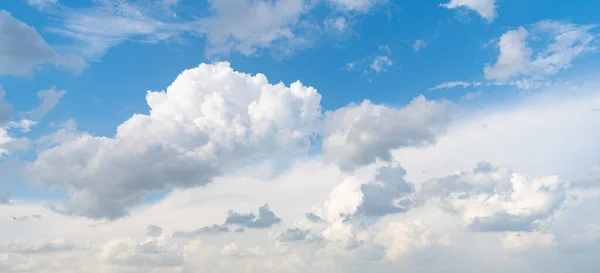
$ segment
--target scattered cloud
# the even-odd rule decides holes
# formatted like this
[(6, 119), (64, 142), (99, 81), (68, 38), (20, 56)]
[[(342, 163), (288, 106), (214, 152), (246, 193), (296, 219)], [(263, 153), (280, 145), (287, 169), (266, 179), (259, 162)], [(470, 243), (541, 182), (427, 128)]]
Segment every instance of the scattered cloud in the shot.
[(469, 92), (463, 95), (460, 99), (464, 101), (472, 101), (478, 99), (483, 94), (479, 91), (475, 91), (477, 92)]
[(327, 0), (331, 5), (340, 11), (345, 12), (354, 12), (363, 13), (368, 11), (375, 6), (382, 4), (387, 2), (387, 0)]
[(579, 25), (554, 21), (541, 21), (528, 27), (530, 31), (523, 27), (503, 33), (498, 43), (499, 55), (494, 64), (487, 64), (484, 69), (486, 79), (502, 83), (513, 82), (518, 86), (527, 86), (544, 79), (570, 67), (573, 61), (581, 56), (596, 52), (596, 48), (593, 43), (598, 36), (590, 31), (596, 27), (592, 25)]
[(133, 2), (119, 1), (97, 1), (92, 7), (76, 8), (63, 6), (58, 10), (50, 13), (56, 20), (55, 25), (48, 27), (49, 31), (63, 36), (72, 40), (73, 44), (64, 50), (65, 52), (62, 62), (69, 64), (82, 64), (80, 58), (89, 61), (97, 61), (111, 48), (125, 41), (130, 40), (145, 43), (155, 43), (168, 40), (175, 41), (180, 38), (183, 34), (192, 30), (193, 25), (189, 23), (168, 22), (158, 19), (158, 16), (151, 6), (144, 6)]
[(480, 82), (476, 82), (470, 83), (472, 82), (457, 81), (454, 81), (450, 82), (445, 82), (434, 87), (429, 89), (430, 91), (444, 89), (449, 89), (457, 87), (461, 87), (465, 88), (473, 86), (473, 87), (477, 87), (482, 85), (482, 83)]
[(393, 65), (394, 63), (388, 56), (384, 56), (380, 55), (376, 56), (370, 66), (371, 69), (378, 73), (382, 72), (387, 70), (385, 68)]
[(32, 109), (29, 113), (34, 120), (40, 120), (44, 116), (50, 112), (58, 104), (60, 100), (66, 93), (65, 89), (59, 90), (55, 87), (46, 90), (38, 91), (37, 95), (41, 103), (40, 105)]
[(392, 66), (396, 63), (390, 57), (392, 53), (390, 47), (386, 45), (379, 45), (377, 53), (357, 61), (346, 63), (345, 68), (349, 71), (362, 71), (364, 77), (372, 71), (378, 73), (387, 71), (386, 67), (387, 68)]
[(228, 212), (228, 216), (224, 224), (227, 225), (235, 225), (254, 229), (269, 228), (276, 224), (281, 223), (281, 218), (277, 217), (270, 209), (268, 205), (266, 204), (258, 208), (259, 212), (258, 216), (254, 215), (253, 213), (243, 214), (235, 212), (231, 210)]
[(413, 51), (418, 52), (422, 49), (428, 45), (428, 42), (424, 40), (420, 39), (418, 40), (416, 40), (413, 44)]
[(450, 2), (440, 4), (440, 6), (448, 9), (465, 8), (473, 11), (478, 13), (481, 17), (489, 21), (493, 21), (497, 16), (497, 11), (498, 7), (495, 0), (450, 0)]
[(290, 228), (292, 229), (287, 229), (287, 230), (278, 235), (277, 239), (282, 242), (289, 242), (300, 241), (305, 239), (309, 232), (308, 230), (304, 230), (297, 228)]
[(300, 48), (308, 46), (312, 43), (310, 33), (316, 27), (304, 19), (304, 15), (313, 9), (314, 4), (310, 1), (304, 0), (284, 0), (271, 2), (246, 0), (241, 1), (227, 0), (225, 1), (210, 1), (209, 5), (214, 14), (209, 17), (200, 19), (198, 23), (200, 30), (207, 38), (207, 55), (224, 54), (234, 51), (246, 55), (255, 55), (259, 49), (269, 49), (279, 52), (290, 53)]
[(25, 76), (29, 76), (36, 67), (44, 64), (51, 63), (56, 60), (57, 55), (53, 50), (39, 34), (34, 28), (20, 21), (14, 17), (8, 12), (4, 10), (0, 10), (0, 35), (3, 41), (0, 47), (0, 75)]
[(49, 6), (56, 4), (59, 1), (57, 0), (27, 0), (27, 3), (31, 6), (35, 7), (41, 10)]

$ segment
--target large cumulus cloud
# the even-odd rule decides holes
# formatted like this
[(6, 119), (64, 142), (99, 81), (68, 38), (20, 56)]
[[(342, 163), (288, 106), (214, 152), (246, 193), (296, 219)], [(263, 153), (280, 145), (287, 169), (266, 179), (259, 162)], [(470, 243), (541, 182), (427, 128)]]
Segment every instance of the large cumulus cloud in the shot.
[(293, 151), (308, 144), (311, 136), (319, 131), (321, 113), (320, 104), (321, 97), (315, 89), (296, 82), (287, 87), (282, 83), (270, 84), (264, 75), (258, 74), (254, 76), (234, 71), (227, 62), (206, 64), (185, 71), (164, 91), (154, 92), (150, 90), (145, 98), (150, 108), (149, 114), (136, 114), (119, 126), (114, 137), (93, 136), (86, 133), (73, 140), (42, 152), (29, 167), (30, 181), (41, 186), (66, 188), (69, 192), (69, 201), (55, 209), (65, 213), (96, 218), (114, 219), (127, 214), (127, 208), (137, 204), (148, 191), (164, 189), (168, 186), (183, 188), (205, 185), (215, 176), (227, 169), (246, 162), (250, 159), (265, 156), (274, 156), (284, 151)]
[(359, 105), (352, 104), (324, 115), (320, 106), (321, 96), (314, 88), (304, 86), (299, 80), (286, 87), (283, 83), (271, 84), (263, 74), (252, 75), (234, 71), (226, 61), (212, 64), (204, 64), (181, 73), (166, 91), (148, 91), (146, 98), (149, 114), (136, 114), (118, 126), (115, 136), (110, 137), (94, 136), (88, 133), (83, 133), (57, 146), (39, 153), (37, 159), (28, 166), (28, 179), (36, 186), (66, 189), (70, 198), (62, 204), (53, 206), (55, 210), (67, 214), (98, 219), (115, 219), (128, 214), (128, 208), (138, 204), (148, 192), (168, 188), (186, 188), (204, 186), (217, 176), (250, 162), (287, 153), (305, 150), (317, 135), (324, 136), (323, 149), (327, 156), (344, 168), (351, 168), (373, 162), (378, 158), (388, 160), (390, 149), (434, 143), (438, 135), (443, 134), (450, 119), (450, 102), (429, 100), (420, 95), (402, 109), (379, 105), (366, 101)]

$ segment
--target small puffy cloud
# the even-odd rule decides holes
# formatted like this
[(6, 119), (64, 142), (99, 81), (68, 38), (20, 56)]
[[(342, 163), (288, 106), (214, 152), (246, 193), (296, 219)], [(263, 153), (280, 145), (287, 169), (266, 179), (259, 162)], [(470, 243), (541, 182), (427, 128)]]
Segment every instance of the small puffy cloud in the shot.
[(417, 39), (413, 44), (413, 51), (418, 52), (422, 49), (428, 45), (428, 42), (424, 40), (420, 39)]
[(512, 83), (518, 86), (537, 86), (536, 82), (547, 77), (569, 68), (574, 60), (587, 54), (593, 53), (597, 50), (593, 42), (599, 37), (590, 31), (596, 27), (592, 25), (580, 25), (555, 21), (541, 21), (526, 28), (521, 27), (515, 30), (511, 30), (503, 34), (498, 42), (499, 54), (495, 63), (486, 65), (484, 69), (486, 79), (502, 83)]
[(277, 236), (277, 239), (282, 242), (291, 242), (304, 240), (307, 236), (309, 232), (308, 230), (303, 230), (299, 228), (290, 228), (281, 233)]
[(4, 10), (0, 10), (0, 35), (2, 42), (0, 45), (0, 75), (26, 76), (30, 75), (33, 69), (39, 65), (53, 62), (57, 56), (53, 50), (45, 41), (34, 28), (22, 22), (15, 18), (8, 12)]
[(236, 225), (248, 228), (258, 229), (269, 228), (276, 224), (281, 223), (281, 218), (277, 217), (274, 212), (270, 210), (268, 204), (259, 207), (259, 212), (258, 217), (252, 213), (244, 214), (235, 212), (231, 210), (228, 212), (228, 216), (224, 224), (227, 225)]
[(160, 236), (163, 232), (163, 230), (161, 227), (154, 225), (149, 225), (147, 226), (147, 230), (146, 232), (147, 236), (152, 237), (156, 237)]
[(46, 90), (42, 90), (37, 93), (37, 95), (40, 101), (40, 105), (31, 110), (29, 113), (34, 120), (39, 120), (48, 113), (57, 106), (61, 98), (66, 94), (66, 90), (59, 90), (55, 87), (51, 88)]
[(567, 198), (566, 189), (567, 185), (556, 176), (547, 176), (533, 179), (514, 172), (506, 167), (495, 167), (488, 163), (480, 162), (475, 169), (460, 172), (454, 175), (428, 181), (423, 184), (421, 192), (423, 199), (432, 200), (453, 211), (458, 212), (469, 229), (476, 232), (531, 231), (535, 230), (543, 221), (553, 216), (555, 212), (562, 207)]
[(176, 237), (191, 238), (202, 235), (217, 235), (229, 233), (230, 230), (229, 227), (222, 225), (215, 225), (217, 224), (210, 226), (206, 226), (190, 232), (181, 231), (177, 231), (173, 233), (173, 236)]
[(99, 219), (114, 219), (127, 215), (127, 209), (136, 204), (150, 191), (164, 189), (168, 186), (179, 188), (187, 188), (205, 185), (225, 170), (247, 163), (250, 159), (306, 149), (314, 135), (320, 132), (321, 120), (320, 94), (313, 88), (304, 86), (298, 81), (288, 87), (281, 83), (272, 85), (262, 73), (254, 76), (234, 71), (227, 62), (203, 65), (185, 71), (164, 91), (155, 92), (149, 91), (146, 97), (150, 110), (150, 114), (136, 114), (119, 126), (115, 137), (96, 137), (84, 132), (53, 148), (40, 152), (36, 160), (28, 166), (27, 176), (34, 185), (45, 187), (59, 187), (68, 190), (70, 199), (66, 202), (54, 208), (57, 212)]
[(306, 214), (306, 218), (310, 221), (314, 223), (318, 223), (323, 221), (323, 219), (319, 216), (311, 212), (310, 212)]
[(519, 29), (506, 32), (502, 35), (498, 44), (500, 51), (498, 58), (493, 66), (487, 65), (485, 68), (485, 74), (487, 79), (505, 79), (525, 73), (528, 68), (528, 66), (533, 50), (527, 46), (526, 39), (530, 33), (525, 28), (521, 27)]
[(450, 0), (449, 2), (439, 5), (448, 9), (465, 8), (473, 11), (478, 13), (482, 17), (489, 21), (493, 21), (497, 16), (497, 11), (498, 7), (495, 0)]
[(370, 68), (378, 73), (385, 71), (386, 71), (385, 68), (393, 65), (395, 63), (388, 56), (384, 56), (380, 55), (375, 57), (370, 66)]
[(386, 161), (391, 161), (390, 150), (405, 147), (421, 147), (435, 143), (438, 136), (444, 134), (451, 120), (451, 102), (445, 101), (428, 100), (423, 96), (418, 96), (405, 107), (397, 108), (374, 104), (367, 100), (358, 105), (351, 104), (326, 114), (324, 129), (323, 149), (326, 156), (338, 164), (344, 169), (349, 169), (373, 163), (378, 159)]

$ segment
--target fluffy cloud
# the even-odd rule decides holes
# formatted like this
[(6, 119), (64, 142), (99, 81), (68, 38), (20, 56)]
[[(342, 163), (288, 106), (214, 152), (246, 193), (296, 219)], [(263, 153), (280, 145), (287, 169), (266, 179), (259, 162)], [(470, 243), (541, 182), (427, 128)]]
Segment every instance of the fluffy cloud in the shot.
[(183, 188), (205, 185), (224, 170), (246, 162), (250, 159), (268, 155), (275, 156), (283, 151), (294, 151), (307, 145), (311, 136), (319, 131), (321, 113), (320, 108), (320, 96), (316, 90), (295, 81), (289, 88), (280, 83), (273, 86), (262, 73), (254, 76), (233, 71), (227, 62), (211, 65), (203, 64), (196, 68), (184, 71), (164, 92), (148, 92), (146, 99), (150, 108), (150, 114), (136, 114), (119, 126), (115, 138), (97, 137), (87, 134), (40, 153), (36, 161), (29, 166), (30, 179), (35, 185), (68, 188), (70, 200), (56, 209), (65, 213), (96, 218), (114, 219), (125, 215), (128, 208), (138, 203), (148, 191), (164, 189), (168, 186)]
[(28, 76), (34, 68), (40, 65), (52, 62), (56, 59), (57, 55), (38, 33), (34, 28), (22, 22), (15, 18), (8, 12), (4, 10), (0, 10), (0, 36), (3, 42), (0, 46), (0, 74), (20, 76)]
[(416, 40), (413, 44), (413, 51), (418, 52), (422, 49), (428, 45), (428, 42), (424, 40), (420, 39), (418, 40)]
[(267, 204), (265, 204), (259, 208), (259, 212), (258, 217), (252, 213), (246, 214), (237, 213), (231, 210), (228, 212), (228, 216), (225, 221), (225, 225), (236, 225), (248, 228), (269, 228), (278, 223), (281, 222), (281, 218), (278, 217), (272, 212)]
[[(528, 30), (524, 27), (508, 31), (501, 36), (498, 44), (499, 50), (499, 55), (495, 63), (486, 65), (484, 70), (486, 79), (501, 82), (514, 81), (517, 86), (527, 86), (534, 82), (559, 72), (570, 67), (573, 60), (579, 57), (596, 51), (593, 41), (598, 37), (590, 31), (596, 26), (590, 25), (579, 25), (554, 21), (541, 21), (530, 26)], [(529, 42), (535, 38), (539, 39), (534, 44), (541, 44), (541, 47), (532, 47)]]
[(496, 0), (450, 0), (450, 2), (441, 5), (441, 6), (449, 9), (464, 8), (477, 12), (479, 15), (489, 21), (494, 20), (497, 16), (497, 10), (498, 6), (496, 4)]
[(443, 178), (429, 181), (423, 184), (422, 193), (425, 200), (439, 200), (445, 206), (459, 213), (469, 228), (474, 231), (486, 232), (515, 231), (532, 231), (555, 213), (563, 205), (567, 198), (565, 190), (567, 185), (556, 176), (549, 176), (531, 179), (521, 174), (515, 173), (505, 167), (495, 167), (487, 163), (481, 162), (476, 168)]
[(324, 132), (323, 149), (325, 154), (345, 169), (349, 169), (372, 163), (379, 159), (387, 161), (391, 159), (390, 150), (406, 147), (424, 146), (435, 143), (437, 137), (445, 133), (447, 127), (451, 120), (451, 101), (442, 101), (428, 100), (423, 96), (419, 96), (411, 101), (408, 105), (402, 108), (395, 108), (374, 104), (367, 100), (358, 105), (354, 104), (326, 113)]
[(415, 221), (406, 223), (402, 222), (393, 222), (389, 224), (386, 230), (379, 234), (375, 240), (385, 247), (386, 254), (386, 259), (393, 260), (398, 260), (408, 253), (420, 250), (430, 245), (432, 240), (429, 234), (428, 228), (422, 221), (415, 220)]
[(268, 48), (285, 53), (310, 44), (309, 36), (303, 35), (313, 27), (303, 20), (303, 16), (313, 8), (314, 4), (307, 0), (282, 0), (270, 2), (245, 0), (241, 1), (232, 0), (220, 1), (209, 1), (210, 7), (215, 14), (210, 17), (201, 19), (199, 23), (202, 31), (207, 36), (208, 50), (209, 55), (236, 51), (246, 55), (254, 55), (258, 49)]

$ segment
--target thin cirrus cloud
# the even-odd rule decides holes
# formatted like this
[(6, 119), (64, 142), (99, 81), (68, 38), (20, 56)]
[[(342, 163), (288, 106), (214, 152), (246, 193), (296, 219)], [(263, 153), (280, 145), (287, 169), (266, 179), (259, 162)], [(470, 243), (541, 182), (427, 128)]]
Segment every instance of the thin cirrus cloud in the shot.
[[(54, 48), (46, 43), (34, 28), (26, 25), (3, 10), (0, 20), (6, 21), (0, 31), (20, 33), (8, 37), (15, 37), (3, 46), (21, 50), (21, 55), (0, 56), (11, 67), (0, 68), (0, 73), (27, 76), (35, 66), (50, 63), (79, 72), (86, 67), (88, 62), (99, 61), (108, 50), (126, 41), (132, 41), (142, 43), (181, 42), (198, 37), (206, 37), (205, 53), (210, 57), (239, 53), (247, 56), (260, 54), (267, 49), (273, 57), (290, 55), (299, 50), (313, 46), (323, 32), (346, 32), (350, 26), (346, 16), (338, 16), (336, 21), (326, 20), (321, 25), (309, 20), (309, 14), (317, 5), (312, 0), (285, 0), (270, 2), (245, 0), (241, 1), (209, 1), (208, 6), (211, 15), (191, 16), (195, 19), (181, 18), (174, 15), (178, 9), (186, 9), (177, 1), (163, 1), (159, 3), (150, 3), (142, 1), (97, 1), (90, 7), (72, 7), (59, 1), (29, 1), (33, 5), (56, 20), (44, 29), (64, 37), (72, 42), (68, 45)], [(385, 1), (336, 1), (329, 2), (331, 8), (336, 9), (359, 11), (363, 13)], [(173, 10), (172, 14), (164, 13)]]

